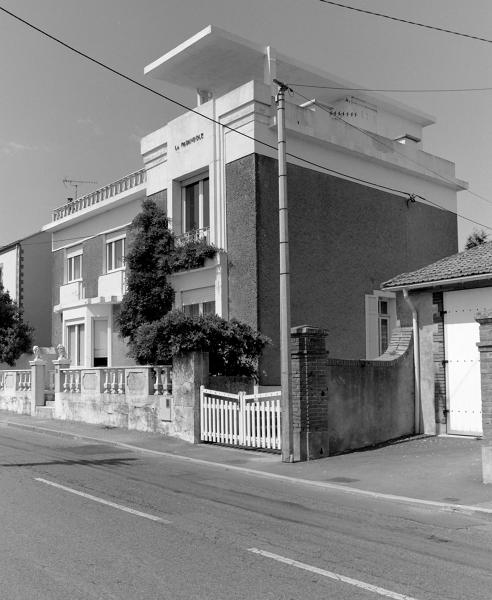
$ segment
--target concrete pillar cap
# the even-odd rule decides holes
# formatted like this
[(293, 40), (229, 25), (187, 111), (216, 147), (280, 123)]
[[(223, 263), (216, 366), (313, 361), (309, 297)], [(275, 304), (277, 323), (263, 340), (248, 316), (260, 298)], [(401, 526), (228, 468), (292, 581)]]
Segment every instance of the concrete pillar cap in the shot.
[(297, 334), (318, 335), (327, 335), (327, 330), (306, 325), (291, 327), (291, 334)]

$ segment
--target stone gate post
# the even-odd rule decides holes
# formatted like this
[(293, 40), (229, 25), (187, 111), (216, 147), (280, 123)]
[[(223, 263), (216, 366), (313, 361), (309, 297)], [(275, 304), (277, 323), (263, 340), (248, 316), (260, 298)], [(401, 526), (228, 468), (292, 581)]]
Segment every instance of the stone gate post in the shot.
[(480, 354), (481, 389), (482, 403), (482, 423), (483, 435), (482, 458), (482, 477), (483, 483), (492, 483), (492, 312), (477, 315), (476, 319), (479, 324), (480, 340), (477, 344)]
[(184, 440), (194, 443), (199, 443), (200, 439), (200, 386), (208, 384), (209, 368), (209, 353), (191, 352), (174, 357), (172, 374), (173, 382), (173, 427), (175, 436)]
[(31, 368), (31, 415), (36, 415), (36, 406), (44, 406), (44, 397), (46, 382), (47, 362), (40, 357), (39, 347), (35, 346), (33, 349), (34, 355), (34, 360), (28, 362)]

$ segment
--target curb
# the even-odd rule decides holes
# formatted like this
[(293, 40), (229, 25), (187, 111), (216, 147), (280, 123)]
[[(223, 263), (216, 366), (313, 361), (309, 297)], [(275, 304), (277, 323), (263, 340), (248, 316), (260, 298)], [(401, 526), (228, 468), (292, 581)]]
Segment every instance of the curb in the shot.
[(40, 426), (12, 422), (5, 420), (0, 423), (9, 427), (32, 431), (49, 435), (71, 439), (87, 440), (111, 445), (134, 451), (186, 461), (211, 467), (215, 467), (261, 477), (283, 481), (288, 483), (306, 485), (320, 489), (332, 490), (376, 499), (428, 507), (450, 512), (457, 512), (467, 514), (476, 514), (492, 516), (492, 508), (483, 507), (471, 505), (455, 504), (371, 491), (325, 482), (300, 478), (244, 467), (181, 455), (170, 452), (149, 449), (122, 442), (112, 441), (86, 435), (56, 430)]

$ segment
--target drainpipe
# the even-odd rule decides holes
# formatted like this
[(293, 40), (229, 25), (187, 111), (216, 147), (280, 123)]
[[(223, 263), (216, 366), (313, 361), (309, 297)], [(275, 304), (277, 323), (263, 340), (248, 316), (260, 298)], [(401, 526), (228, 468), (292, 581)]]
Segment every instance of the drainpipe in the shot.
[(403, 293), (404, 298), (408, 305), (412, 313), (413, 338), (414, 340), (414, 367), (415, 389), (414, 425), (415, 429), (415, 433), (420, 433), (420, 416), (421, 394), (420, 371), (420, 339), (418, 321), (418, 315), (415, 306), (409, 296), (408, 290), (404, 288)]

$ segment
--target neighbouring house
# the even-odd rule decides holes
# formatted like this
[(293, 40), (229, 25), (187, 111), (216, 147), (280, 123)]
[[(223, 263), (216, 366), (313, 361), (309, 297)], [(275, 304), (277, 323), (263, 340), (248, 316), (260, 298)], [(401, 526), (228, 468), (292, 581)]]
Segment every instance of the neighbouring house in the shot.
[[(161, 193), (176, 234), (206, 238), (224, 251), (204, 269), (182, 275), (183, 285), (175, 279), (176, 306), (198, 313), (212, 309), (225, 318), (237, 317), (269, 336), (274, 341), (261, 360), (261, 384), (279, 384), (279, 260), (276, 103), (276, 78), (313, 97), (313, 102), (295, 94), (287, 95), (286, 122), (287, 133), (292, 325), (308, 324), (328, 330), (327, 343), (331, 356), (346, 358), (375, 358), (385, 352), (397, 320), (395, 292), (380, 287), (380, 283), (398, 272), (412, 270), (457, 250), (456, 193), (467, 185), (455, 177), (453, 163), (423, 151), (423, 130), (434, 122), (430, 116), (384, 96), (360, 90), (358, 86), (277, 52), (271, 47), (254, 44), (211, 25), (147, 66), (144, 73), (161, 81), (197, 91), (197, 106), (143, 138), (141, 145), (149, 195)], [(332, 108), (332, 115), (321, 109), (319, 104)], [(301, 85), (317, 85), (315, 90)]]
[[(0, 281), (11, 297), (23, 311), (23, 317), (34, 329), (34, 344), (46, 347), (51, 345), (51, 320), (52, 316), (51, 295), (51, 234), (41, 231), (5, 245), (0, 248)], [(22, 355), (15, 364), (16, 368), (24, 368), (31, 356)]]
[(53, 315), (52, 336), (53, 346), (63, 343), (68, 353), (72, 366), (101, 367), (117, 365), (122, 366), (135, 364), (126, 356), (126, 345), (118, 335), (115, 323), (125, 288), (125, 257), (128, 227), (134, 217), (141, 210), (141, 202), (146, 196), (145, 171), (142, 169), (106, 186), (81, 197), (71, 200), (53, 211), (52, 222), (44, 226), (43, 230), (52, 237), (53, 291)]
[(445, 258), (416, 270), (398, 275), (382, 284), (382, 289), (399, 295), (398, 303), (401, 321), (411, 325), (413, 319), (416, 354), (415, 358), (417, 391), (420, 398), (422, 428), (427, 433), (442, 433), (475, 436), (482, 435), (482, 406), (480, 356), (477, 344), (480, 340), (477, 316), (492, 311), (492, 243), (488, 242)]

